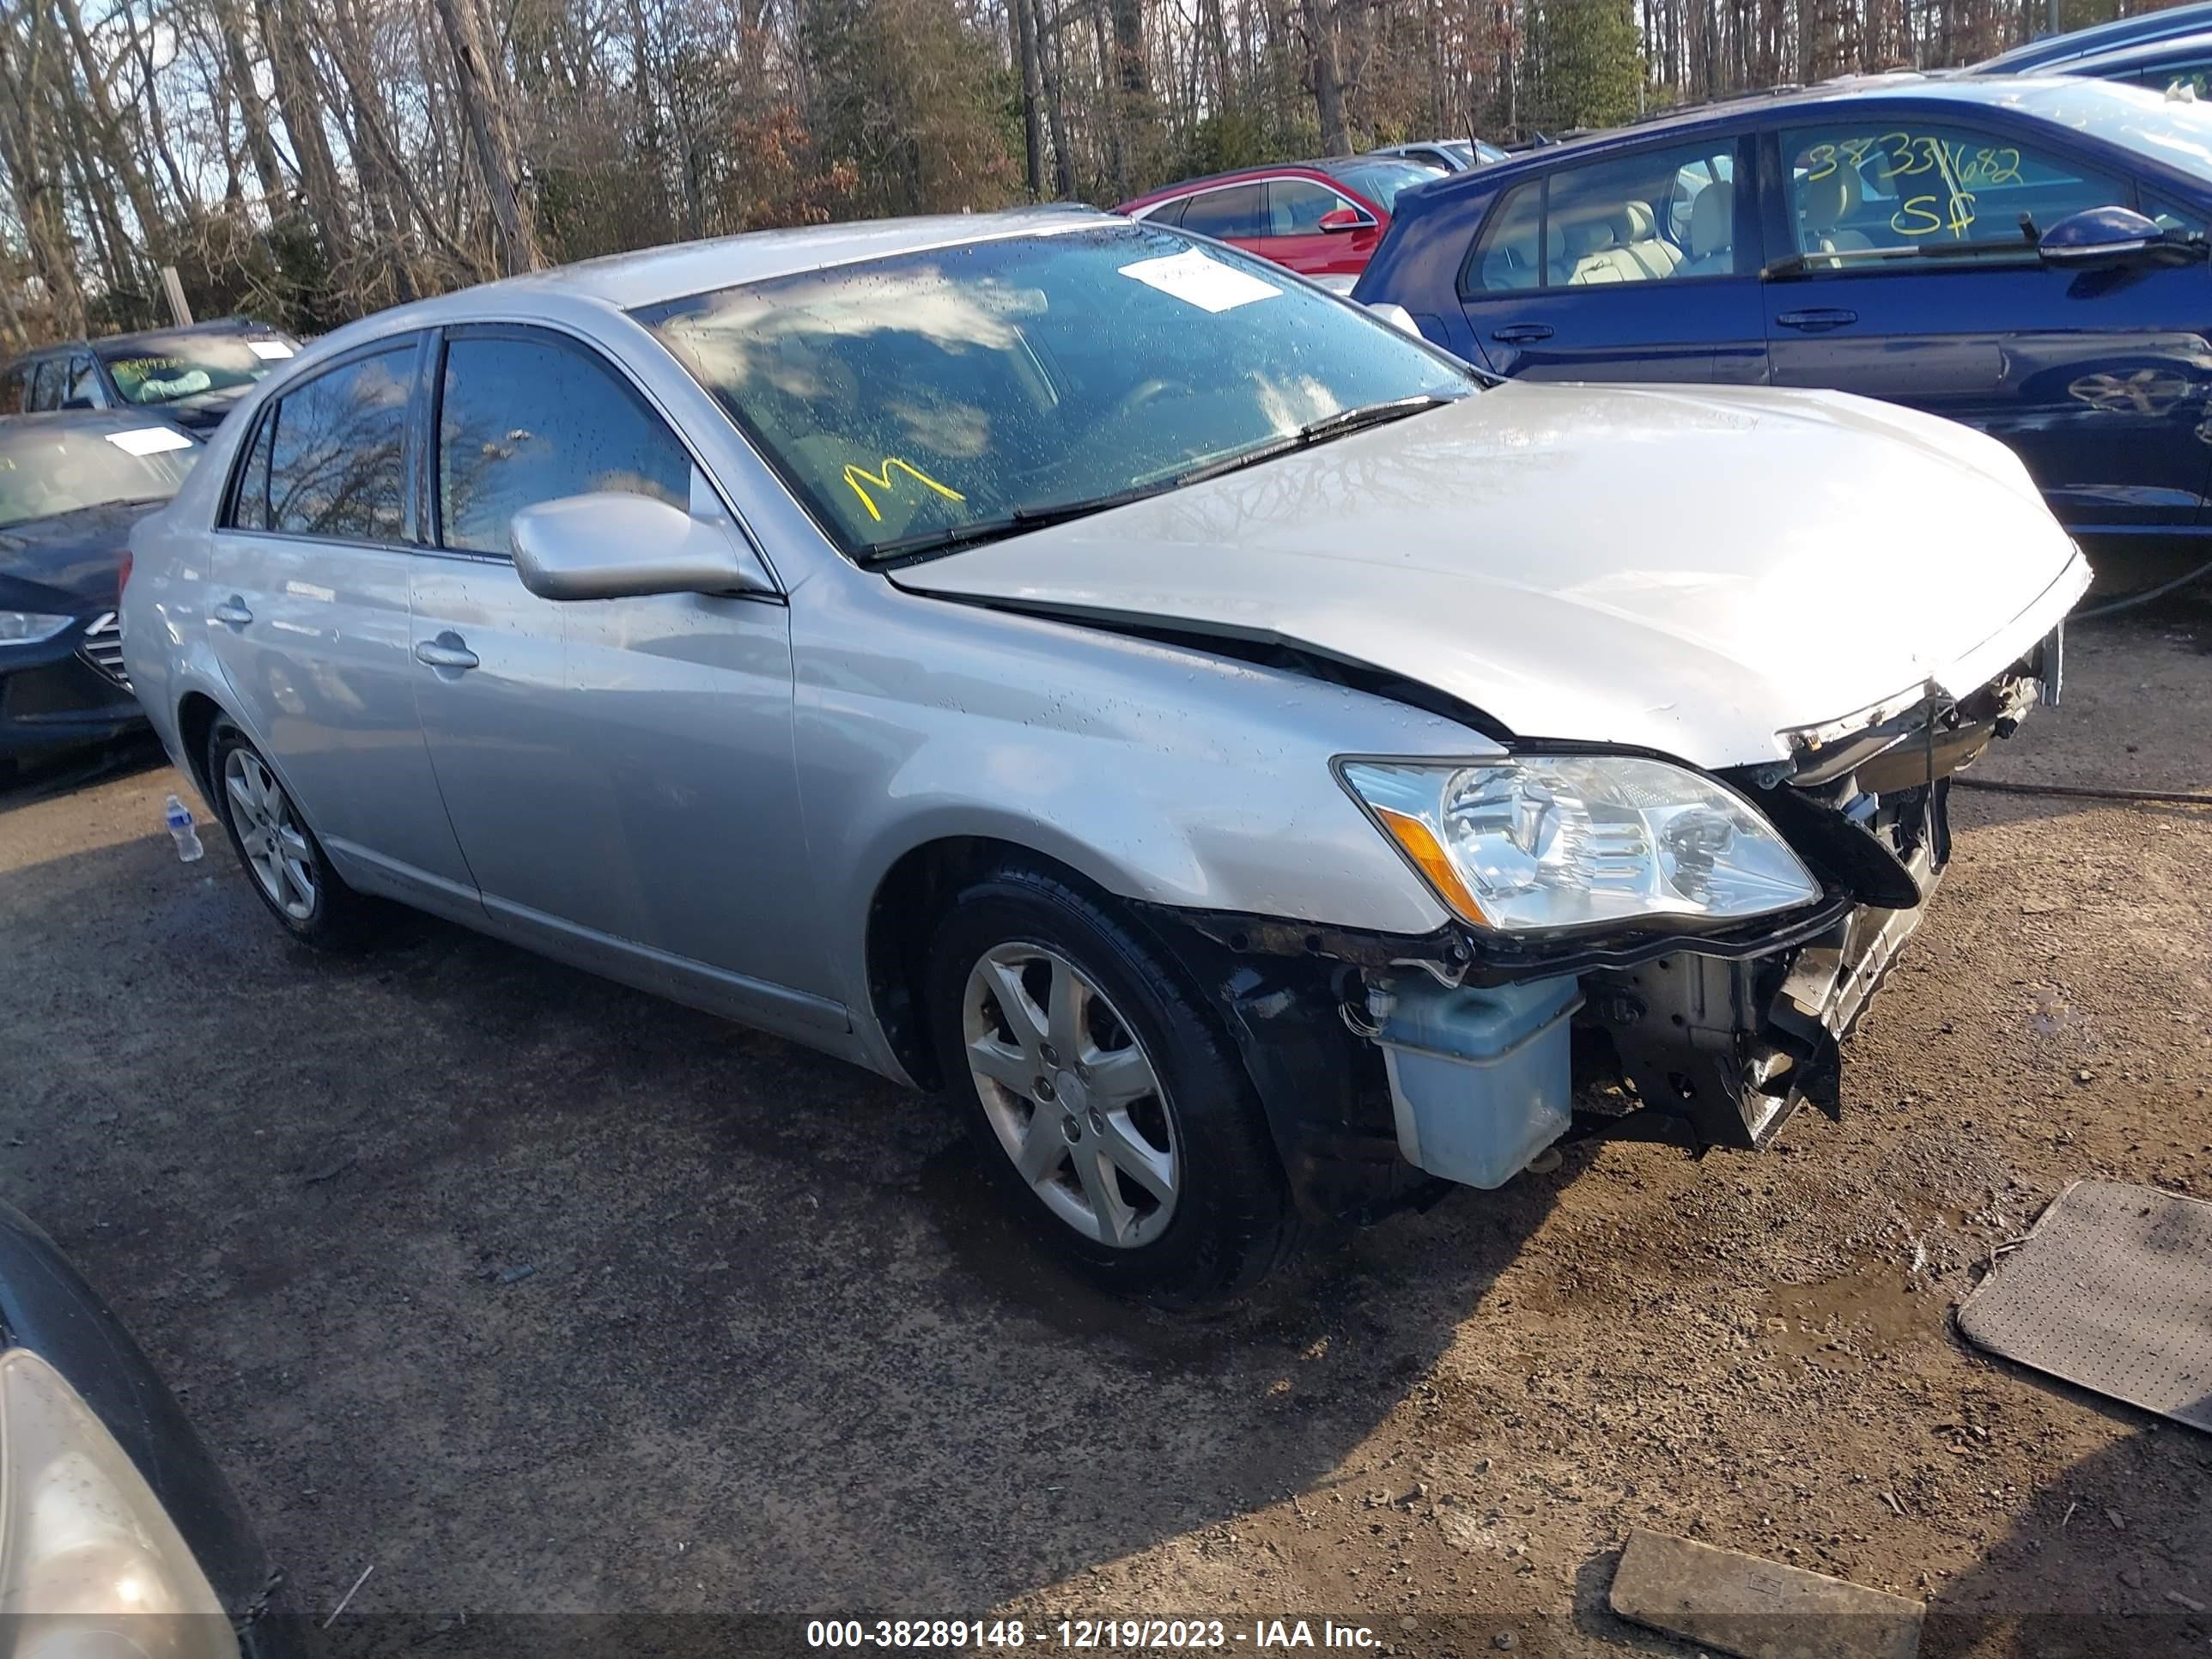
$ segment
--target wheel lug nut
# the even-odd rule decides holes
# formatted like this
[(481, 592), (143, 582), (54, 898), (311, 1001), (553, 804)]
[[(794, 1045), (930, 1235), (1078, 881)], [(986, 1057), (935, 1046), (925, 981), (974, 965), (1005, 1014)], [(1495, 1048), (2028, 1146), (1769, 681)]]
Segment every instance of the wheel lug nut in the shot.
[(1055, 1097), (1055, 1090), (1050, 1079), (1040, 1076), (1036, 1081), (1034, 1091), (1036, 1096), (1040, 1101), (1050, 1102)]
[(1103, 1133), (1105, 1127), (1103, 1114), (1094, 1107), (1090, 1113), (1091, 1126), (1095, 1133)]
[(1040, 1049), (1040, 1059), (1047, 1068), (1057, 1068), (1060, 1063), (1059, 1057), (1054, 1047), (1049, 1044), (1043, 1044)]

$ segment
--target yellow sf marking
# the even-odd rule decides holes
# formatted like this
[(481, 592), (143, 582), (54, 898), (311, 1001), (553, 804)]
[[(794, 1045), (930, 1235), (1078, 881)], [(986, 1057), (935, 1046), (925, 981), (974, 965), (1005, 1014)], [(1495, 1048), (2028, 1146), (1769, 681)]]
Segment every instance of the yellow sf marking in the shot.
[(882, 516), (869, 492), (862, 487), (862, 480), (887, 493), (891, 489), (890, 474), (894, 467), (934, 492), (955, 502), (964, 502), (964, 495), (940, 483), (901, 458), (884, 458), (879, 472), (870, 472), (853, 463), (844, 466), (843, 479), (856, 492), (874, 521), (881, 522)]

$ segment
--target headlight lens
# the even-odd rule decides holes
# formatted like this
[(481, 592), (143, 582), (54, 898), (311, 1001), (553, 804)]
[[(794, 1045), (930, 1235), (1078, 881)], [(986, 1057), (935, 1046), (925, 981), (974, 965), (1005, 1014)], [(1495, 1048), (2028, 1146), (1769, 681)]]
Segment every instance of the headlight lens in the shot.
[(73, 619), (70, 616), (12, 611), (0, 611), (0, 645), (14, 643), (35, 643), (51, 638), (68, 627)]
[(1453, 909), (1474, 925), (1515, 933), (1638, 922), (1662, 918), (1734, 920), (1784, 909), (1820, 897), (1821, 887), (1767, 822), (1744, 799), (1711, 780), (1681, 767), (1634, 757), (1521, 755), (1468, 765), (1359, 761), (1340, 765), (1346, 781)]
[(7, 1632), (5, 1652), (26, 1659), (109, 1652), (174, 1655), (179, 1659), (235, 1659), (239, 1650), (229, 1620), (182, 1537), (126, 1453), (64, 1378), (36, 1353), (18, 1348), (0, 1355), (0, 1629)]

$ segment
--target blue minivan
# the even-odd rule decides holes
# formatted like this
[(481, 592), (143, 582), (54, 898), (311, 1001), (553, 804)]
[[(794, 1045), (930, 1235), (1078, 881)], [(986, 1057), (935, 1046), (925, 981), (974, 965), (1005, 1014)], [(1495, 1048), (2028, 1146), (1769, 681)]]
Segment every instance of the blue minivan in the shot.
[[(2021, 454), (2060, 520), (2078, 534), (2172, 535), (2212, 531), (2212, 275), (2205, 258), (2212, 212), (2212, 106), (2095, 80), (1871, 77), (1702, 107), (1451, 176), (1401, 194), (1392, 228), (1353, 291), (1358, 301), (1399, 306), (1428, 339), (1503, 375), (1538, 379), (1747, 384), (1842, 389), (1915, 406), (1991, 432)], [(1864, 480), (1875, 507), (1881, 480)]]

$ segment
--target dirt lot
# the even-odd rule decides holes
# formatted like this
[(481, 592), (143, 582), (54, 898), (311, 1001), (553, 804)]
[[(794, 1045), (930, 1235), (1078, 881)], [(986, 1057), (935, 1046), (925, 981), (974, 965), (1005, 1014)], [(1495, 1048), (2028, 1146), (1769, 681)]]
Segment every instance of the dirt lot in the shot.
[[(0, 807), (0, 1022), (11, 1048), (0, 1113), (0, 1190), (58, 1236), (175, 1382), (318, 1617), (375, 1566), (331, 1635), (343, 1652), (459, 1645), (503, 1613), (888, 1613), (1352, 1617), (1408, 1651), (1677, 1650), (1611, 1618), (1602, 1596), (1627, 1528), (1646, 1523), (1929, 1600), (1932, 1654), (2212, 1651), (2212, 1441), (1975, 1355), (1949, 1333), (1954, 1302), (2068, 1179), (2092, 1172), (2212, 1195), (2212, 812), (1962, 793), (1957, 863), (1927, 926), (1853, 1047), (1840, 1121), (1807, 1110), (1764, 1158), (1617, 1141), (1571, 1150), (1563, 1169), (1323, 1248), (1225, 1322), (1178, 1326), (1100, 1301), (1042, 1265), (1003, 1227), (942, 1109), (808, 1054), (428, 922), (358, 963), (304, 955), (279, 937), (222, 848), (182, 866), (158, 823), (175, 775), (157, 769)], [(2212, 787), (2212, 607), (2078, 631), (2066, 708), (2040, 713), (1983, 776)]]

